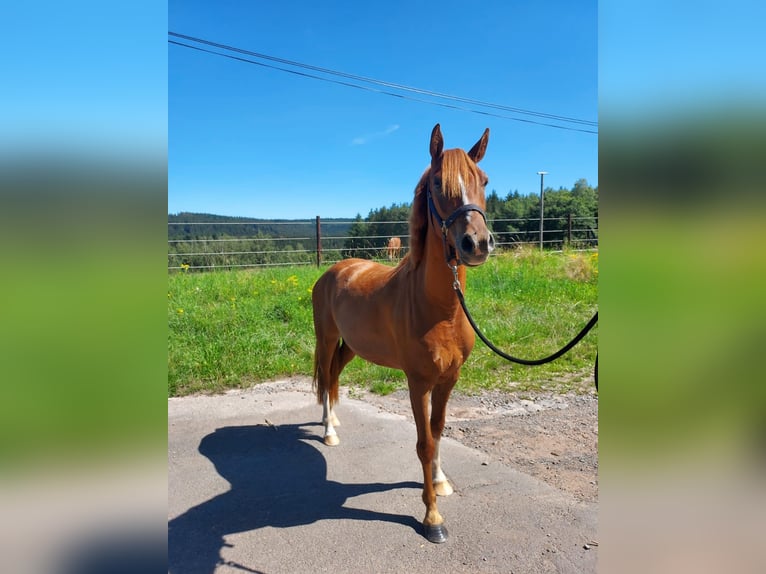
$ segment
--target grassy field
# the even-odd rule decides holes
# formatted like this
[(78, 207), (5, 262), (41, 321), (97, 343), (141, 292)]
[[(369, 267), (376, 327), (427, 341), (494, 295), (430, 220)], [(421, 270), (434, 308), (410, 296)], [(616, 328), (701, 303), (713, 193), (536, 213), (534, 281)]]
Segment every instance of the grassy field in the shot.
[[(294, 375), (312, 375), (314, 339), (310, 289), (324, 270), (306, 266), (251, 270), (170, 274), (168, 293), (168, 394), (174, 396), (246, 387), (258, 382)], [(559, 349), (583, 327), (597, 308), (598, 286), (598, 253), (541, 253), (533, 248), (495, 256), (484, 265), (468, 271), (467, 306), (481, 329), (496, 346), (510, 354), (529, 359), (543, 357)], [(597, 341), (597, 326), (576, 348), (552, 364), (534, 367), (512, 365), (494, 354), (479, 340), (463, 369), (456, 389), (472, 393), (482, 389), (580, 391), (591, 388)], [(354, 359), (341, 374), (341, 384), (367, 388), (382, 394), (407, 386), (403, 373)]]

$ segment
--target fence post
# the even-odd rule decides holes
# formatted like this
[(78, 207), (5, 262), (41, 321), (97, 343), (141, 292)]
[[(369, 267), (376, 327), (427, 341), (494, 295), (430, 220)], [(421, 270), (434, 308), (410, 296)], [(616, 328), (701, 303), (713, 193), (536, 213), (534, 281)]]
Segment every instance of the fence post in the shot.
[(568, 224), (567, 243), (570, 247), (571, 246), (572, 236), (572, 215), (571, 211), (568, 215)]
[(321, 258), (322, 260), (321, 251), (321, 228), (320, 217), (318, 214), (316, 217), (316, 262), (318, 269), (321, 265)]

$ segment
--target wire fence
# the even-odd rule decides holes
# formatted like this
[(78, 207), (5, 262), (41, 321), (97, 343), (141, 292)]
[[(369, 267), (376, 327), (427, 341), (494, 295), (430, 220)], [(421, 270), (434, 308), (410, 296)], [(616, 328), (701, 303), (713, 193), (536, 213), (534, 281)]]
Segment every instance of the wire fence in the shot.
[[(209, 270), (297, 265), (327, 265), (352, 256), (379, 261), (396, 262), (406, 255), (409, 247), (408, 221), (322, 220), (319, 216), (314, 220), (272, 221), (168, 222), (168, 271), (188, 270), (203, 271)], [(598, 247), (598, 217), (544, 217), (542, 234), (539, 218), (491, 219), (488, 222), (495, 238), (496, 254), (531, 244), (553, 252), (567, 247), (574, 250), (591, 250)], [(400, 247), (389, 247), (389, 240), (395, 237), (400, 239)]]

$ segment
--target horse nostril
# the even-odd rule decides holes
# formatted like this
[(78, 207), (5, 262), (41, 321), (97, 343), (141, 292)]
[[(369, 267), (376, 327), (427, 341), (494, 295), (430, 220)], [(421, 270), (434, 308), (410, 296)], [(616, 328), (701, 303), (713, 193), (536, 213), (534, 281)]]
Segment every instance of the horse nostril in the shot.
[(489, 236), (488, 247), (489, 251), (495, 250), (494, 249), (495, 245), (495, 241), (493, 236), (490, 232)]
[(464, 235), (461, 244), (461, 250), (466, 253), (473, 251), (475, 244), (473, 238), (469, 235)]

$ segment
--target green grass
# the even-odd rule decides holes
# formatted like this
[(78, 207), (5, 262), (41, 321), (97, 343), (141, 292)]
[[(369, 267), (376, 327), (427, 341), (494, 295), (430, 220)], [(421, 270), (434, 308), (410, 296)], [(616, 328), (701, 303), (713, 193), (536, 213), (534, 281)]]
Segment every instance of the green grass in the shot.
[[(312, 375), (314, 340), (310, 289), (324, 270), (311, 267), (289, 267), (258, 270), (170, 274), (168, 294), (168, 393), (172, 396), (201, 392), (217, 392), (292, 375)], [(510, 354), (526, 358), (539, 358), (558, 350), (582, 328), (597, 308), (598, 255), (589, 253), (543, 254), (530, 249), (493, 257), (485, 265), (468, 271), (467, 305), (476, 322), (494, 344)], [(597, 341), (597, 327), (566, 356), (549, 365), (534, 367), (512, 365), (490, 351), (479, 339), (462, 372), (457, 388), (465, 392), (477, 392), (482, 389), (580, 391), (590, 388)], [(384, 395), (407, 385), (402, 372), (373, 365), (356, 357), (341, 374), (341, 384), (363, 387)]]

